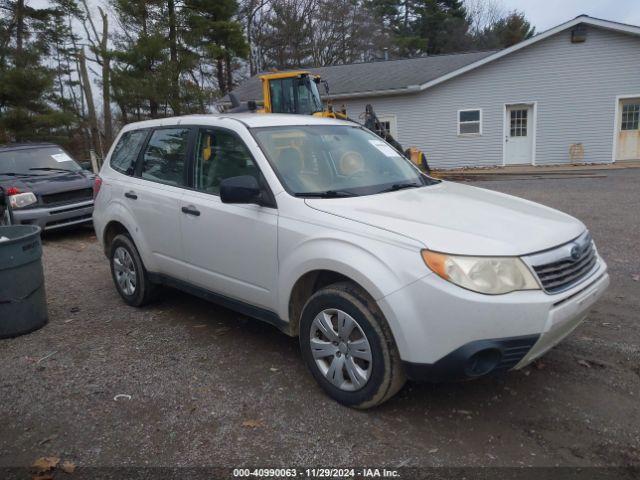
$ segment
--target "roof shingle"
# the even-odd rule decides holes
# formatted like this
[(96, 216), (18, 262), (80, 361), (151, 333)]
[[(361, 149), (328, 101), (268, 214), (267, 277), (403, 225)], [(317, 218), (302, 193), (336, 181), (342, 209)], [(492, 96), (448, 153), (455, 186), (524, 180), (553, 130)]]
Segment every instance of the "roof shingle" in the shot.
[[(330, 89), (330, 96), (403, 89), (428, 82), (495, 53), (494, 51), (488, 51), (441, 55), (429, 56), (410, 59), (405, 59), (310, 68), (301, 68), (297, 70), (305, 70), (318, 75), (328, 82)], [(240, 101), (257, 100), (261, 99), (262, 93), (259, 79), (257, 75), (246, 80), (233, 91)]]

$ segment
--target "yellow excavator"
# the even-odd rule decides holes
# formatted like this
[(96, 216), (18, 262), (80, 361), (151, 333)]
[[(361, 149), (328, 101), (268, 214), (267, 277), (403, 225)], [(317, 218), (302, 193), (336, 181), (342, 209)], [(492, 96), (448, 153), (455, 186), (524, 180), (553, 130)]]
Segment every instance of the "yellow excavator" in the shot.
[[(335, 109), (331, 100), (323, 103), (319, 92), (318, 85), (323, 84), (327, 97), (329, 93), (328, 83), (319, 76), (307, 71), (297, 71), (277, 72), (260, 75), (262, 90), (262, 101), (258, 103), (253, 99), (242, 105), (233, 94), (229, 94), (232, 105), (230, 112), (253, 111), (260, 113), (282, 113), (311, 115), (320, 117), (341, 119), (355, 121), (348, 117), (344, 106), (339, 110)], [(428, 174), (430, 170), (425, 155), (417, 148), (409, 148), (405, 150), (378, 118), (370, 104), (365, 106), (364, 119), (364, 126), (382, 138), (417, 165), (422, 167)]]

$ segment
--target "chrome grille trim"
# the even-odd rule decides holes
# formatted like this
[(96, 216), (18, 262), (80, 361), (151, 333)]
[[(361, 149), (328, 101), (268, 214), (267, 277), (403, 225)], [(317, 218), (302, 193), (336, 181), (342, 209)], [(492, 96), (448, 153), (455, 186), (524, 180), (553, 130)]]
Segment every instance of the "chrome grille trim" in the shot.
[(536, 275), (542, 287), (547, 293), (554, 294), (565, 291), (586, 279), (597, 269), (598, 257), (591, 235), (587, 231), (578, 238), (559, 247), (536, 254), (522, 257)]

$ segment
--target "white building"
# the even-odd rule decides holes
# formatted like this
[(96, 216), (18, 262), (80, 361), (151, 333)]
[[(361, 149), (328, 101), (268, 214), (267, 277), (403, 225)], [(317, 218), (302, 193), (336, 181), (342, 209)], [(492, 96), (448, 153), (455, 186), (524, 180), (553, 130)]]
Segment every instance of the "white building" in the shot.
[[(328, 81), (332, 100), (337, 108), (344, 103), (351, 118), (357, 120), (367, 104), (372, 104), (377, 114), (404, 147), (416, 146), (425, 152), (432, 168), (483, 167), (509, 165), (541, 165), (579, 163), (604, 163), (640, 159), (640, 27), (593, 18), (583, 15), (504, 50), (446, 55), (306, 69)], [(259, 78), (253, 76), (233, 92), (243, 101), (261, 98)]]

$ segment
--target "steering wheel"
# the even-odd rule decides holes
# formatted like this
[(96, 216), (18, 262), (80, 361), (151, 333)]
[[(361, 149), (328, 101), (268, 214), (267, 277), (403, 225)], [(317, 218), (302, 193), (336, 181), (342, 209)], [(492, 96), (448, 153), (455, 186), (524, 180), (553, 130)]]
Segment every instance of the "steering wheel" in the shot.
[(361, 153), (351, 150), (342, 154), (339, 161), (339, 169), (341, 174), (350, 178), (356, 176), (365, 174), (364, 164), (365, 166), (365, 160)]

